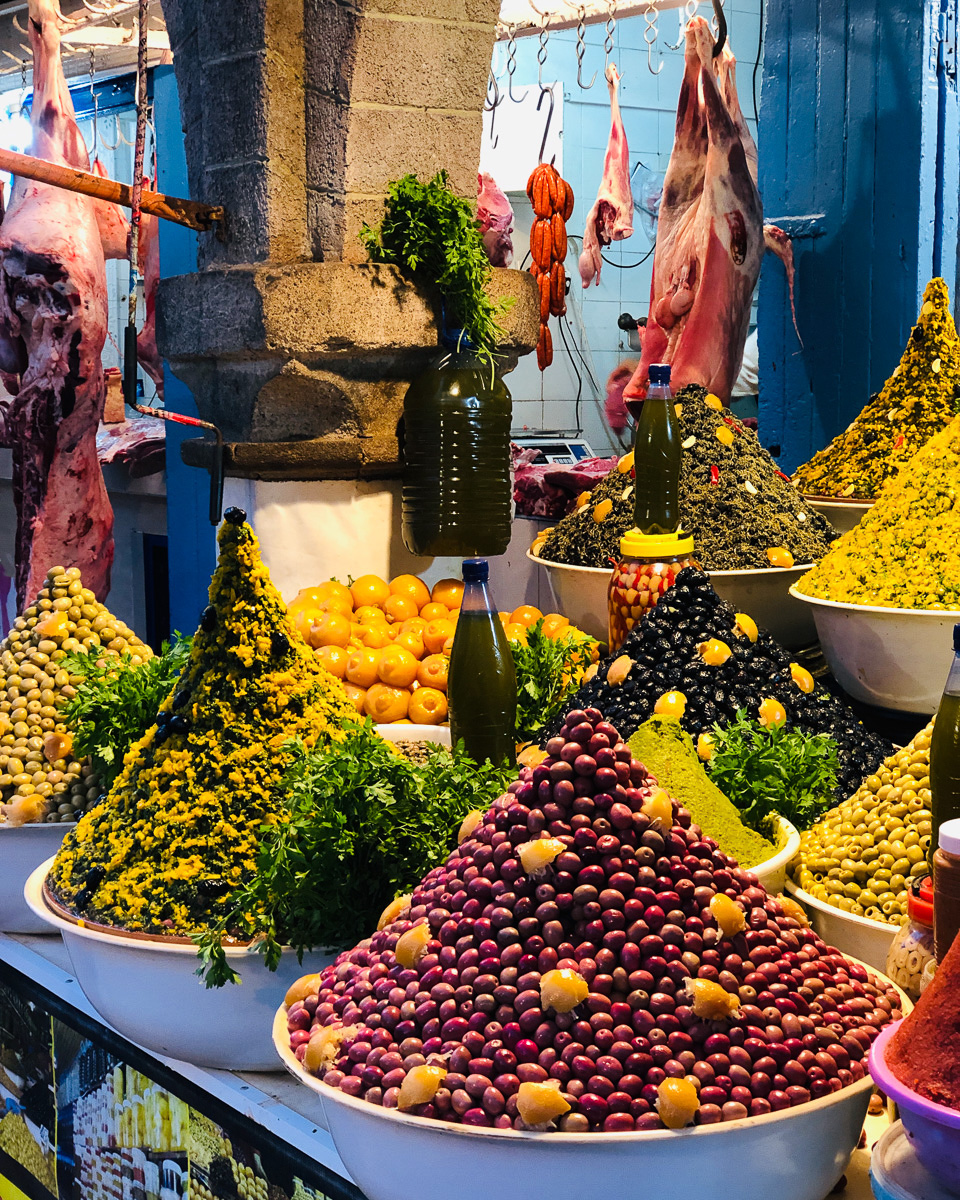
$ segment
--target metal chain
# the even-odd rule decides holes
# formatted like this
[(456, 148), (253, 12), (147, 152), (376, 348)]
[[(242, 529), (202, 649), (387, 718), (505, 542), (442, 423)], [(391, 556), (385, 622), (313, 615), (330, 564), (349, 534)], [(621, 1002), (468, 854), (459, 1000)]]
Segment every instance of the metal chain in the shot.
[(608, 63), (614, 47), (614, 38), (616, 27), (616, 20), (617, 0), (611, 0), (608, 6), (607, 17), (605, 24), (605, 37), (604, 46), (605, 68)]
[(92, 122), (92, 147), (94, 162), (98, 156), (99, 148), (98, 123), (98, 97), (95, 85), (96, 64), (95, 57), (95, 50), (91, 47), (89, 51), (89, 71), (90, 91), (93, 109)]
[(577, 83), (582, 90), (589, 90), (595, 84), (597, 72), (596, 71), (589, 84), (583, 83), (583, 67), (586, 51), (585, 32), (586, 24), (585, 20), (586, 12), (585, 6), (580, 5), (577, 10), (578, 16), (576, 34)]
[(511, 100), (515, 102), (520, 102), (514, 97), (512, 89), (514, 77), (517, 67), (517, 45), (515, 36), (517, 27), (515, 23), (508, 26), (508, 35), (506, 72), (508, 77), (508, 93)]
[(547, 50), (550, 33), (547, 24), (548, 17), (544, 15), (541, 21), (540, 32), (538, 38), (539, 45), (536, 56), (538, 65), (538, 85), (543, 91), (543, 69), (546, 63), (548, 50)]
[(657, 75), (662, 71), (664, 65), (662, 57), (657, 68), (653, 68), (653, 49), (658, 37), (658, 11), (653, 0), (649, 0), (644, 15), (646, 26), (643, 35), (647, 48), (648, 69), (652, 74)]

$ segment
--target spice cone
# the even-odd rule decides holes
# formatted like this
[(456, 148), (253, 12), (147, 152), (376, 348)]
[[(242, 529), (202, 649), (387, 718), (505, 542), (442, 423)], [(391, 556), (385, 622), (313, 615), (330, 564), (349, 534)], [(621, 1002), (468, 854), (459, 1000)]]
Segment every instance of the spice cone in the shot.
[(133, 930), (187, 934), (202, 930), (212, 918), (226, 911), (231, 890), (255, 871), (259, 827), (282, 811), (282, 782), (290, 757), (288, 743), (297, 738), (308, 746), (341, 736), (340, 725), (352, 710), (340, 683), (323, 669), (287, 617), (285, 606), (262, 561), (257, 539), (240, 509), (230, 509), (219, 535), (220, 557), (191, 656), (170, 697), (162, 705), (157, 722), (127, 754), (124, 769), (111, 792), (65, 840), (50, 877), (63, 902), (92, 919)]
[(899, 364), (878, 395), (874, 396), (848, 429), (796, 471), (794, 480), (801, 492), (810, 495), (856, 500), (875, 500), (885, 482), (957, 414), (960, 394), (960, 342), (950, 310), (948, 289), (944, 279), (934, 278), (927, 285), (921, 310)]
[(152, 651), (85, 588), (78, 568), (52, 567), (36, 599), (15, 621), (10, 633), (0, 644), (0, 819), (15, 825), (47, 819), (70, 821), (94, 803), (100, 787), (88, 760), (79, 761), (71, 754), (71, 740), (59, 710), (74, 694), (73, 679), (60, 665), (70, 653), (100, 647), (105, 655), (117, 656), (129, 652), (135, 665), (152, 656)]

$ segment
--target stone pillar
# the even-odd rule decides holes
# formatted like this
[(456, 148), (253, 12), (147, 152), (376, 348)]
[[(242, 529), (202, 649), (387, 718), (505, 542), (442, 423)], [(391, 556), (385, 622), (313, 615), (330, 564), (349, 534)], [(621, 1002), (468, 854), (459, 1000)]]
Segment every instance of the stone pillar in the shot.
[[(458, 193), (475, 197), (482, 110), (499, 0), (164, 0), (180, 97), (191, 191), (195, 198), (226, 207), (223, 228), (200, 237), (197, 274), (162, 280), (158, 297), (158, 346), (173, 370), (193, 390), (201, 416), (219, 425), (228, 443), (227, 471), (258, 479), (322, 479), (398, 474), (397, 429), (405, 389), (437, 349), (439, 297), (421, 292), (391, 268), (369, 266), (357, 237), (363, 219), (378, 220), (389, 180), (411, 171), (425, 178), (445, 166)], [(536, 286), (527, 272), (497, 271), (491, 288), (516, 302), (506, 321), (508, 359), (533, 350), (538, 332)], [(184, 455), (203, 462), (203, 445), (185, 443)]]

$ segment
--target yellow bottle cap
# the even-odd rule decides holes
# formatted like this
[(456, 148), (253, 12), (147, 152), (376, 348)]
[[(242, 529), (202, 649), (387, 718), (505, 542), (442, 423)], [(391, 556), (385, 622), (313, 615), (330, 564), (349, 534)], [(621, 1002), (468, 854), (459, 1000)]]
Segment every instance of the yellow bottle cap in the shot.
[(655, 560), (663, 558), (674, 558), (694, 553), (694, 538), (679, 531), (674, 533), (646, 535), (634, 527), (623, 536), (620, 543), (620, 553), (623, 558), (643, 558)]

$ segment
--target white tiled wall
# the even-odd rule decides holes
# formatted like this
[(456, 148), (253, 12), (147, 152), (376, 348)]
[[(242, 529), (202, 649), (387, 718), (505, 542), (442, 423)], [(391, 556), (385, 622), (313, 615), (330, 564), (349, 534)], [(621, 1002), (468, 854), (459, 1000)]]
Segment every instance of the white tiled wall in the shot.
[[(551, 33), (543, 81), (560, 80), (563, 87), (563, 175), (572, 185), (577, 203), (567, 229), (572, 238), (566, 266), (573, 282), (569, 315), (574, 338), (580, 325), (587, 339), (580, 347), (599, 386), (593, 385), (574, 354), (573, 359), (584, 378), (579, 423), (576, 412), (577, 380), (557, 331), (557, 321), (551, 321), (555, 356), (554, 365), (541, 376), (534, 355), (528, 355), (506, 379), (514, 400), (514, 427), (581, 430), (598, 454), (616, 449), (602, 414), (605, 380), (621, 359), (634, 357), (617, 325), (617, 316), (626, 311), (637, 317), (647, 314), (653, 256), (636, 266), (652, 247), (636, 217), (633, 237), (603, 250), (605, 256), (625, 269), (603, 263), (600, 284), (583, 291), (576, 266), (585, 219), (598, 191), (610, 125), (608, 92), (603, 76), (603, 25), (587, 27), (584, 80), (599, 70), (593, 89), (584, 92), (578, 85), (574, 30)], [(657, 76), (648, 69), (644, 19), (636, 16), (617, 23), (612, 57), (622, 74), (619, 96), (629, 147), (631, 170), (639, 160), (654, 170), (665, 171), (672, 148), (676, 106), (683, 69), (683, 49), (671, 51), (667, 45), (679, 41), (679, 13), (675, 9), (661, 14), (652, 67), (663, 65)], [(751, 78), (757, 53), (761, 0), (724, 0), (730, 43), (738, 61), (738, 92), (748, 124), (755, 133)], [(510, 193), (518, 224), (514, 237), (517, 267), (527, 252), (532, 213), (525, 193)], [(516, 84), (534, 84), (537, 79), (537, 37), (518, 40)], [(506, 85), (507, 44), (498, 44), (493, 63), (503, 90)], [(534, 167), (539, 141), (532, 136), (529, 169)], [(709, 6), (701, 3), (700, 12), (708, 17)], [(500, 112), (509, 114), (510, 100)]]

